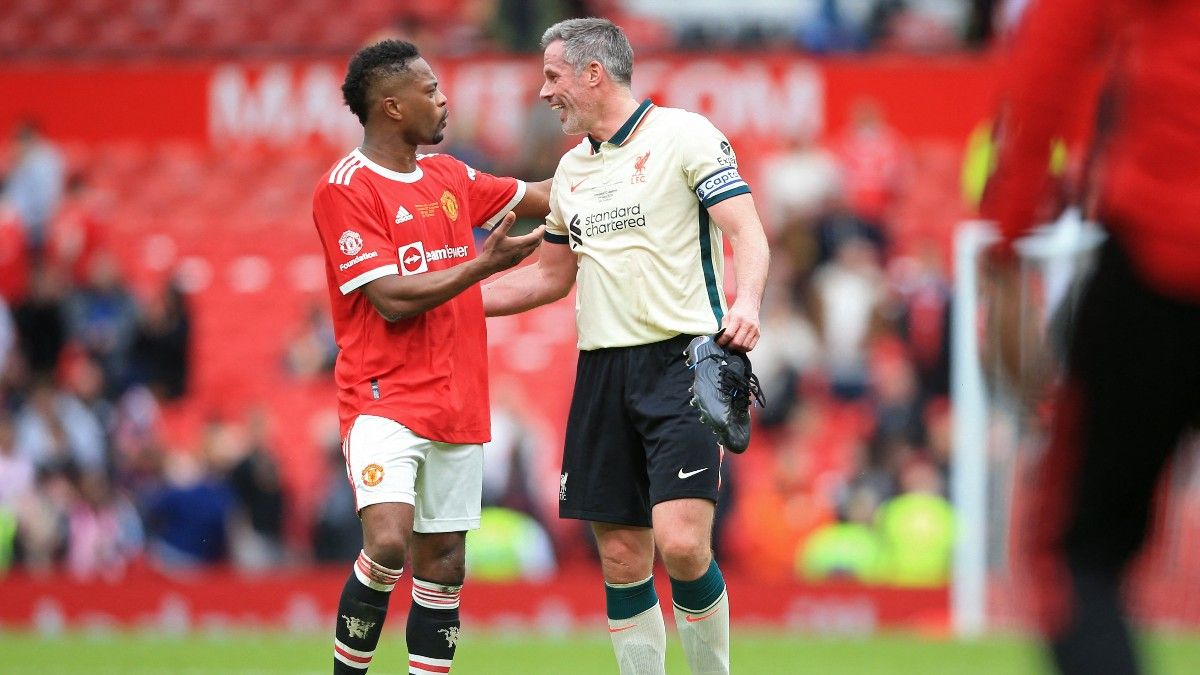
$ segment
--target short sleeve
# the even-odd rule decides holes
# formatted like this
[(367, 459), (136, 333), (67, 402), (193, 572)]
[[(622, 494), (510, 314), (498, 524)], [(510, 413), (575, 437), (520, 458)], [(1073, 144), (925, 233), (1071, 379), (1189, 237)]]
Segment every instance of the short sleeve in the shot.
[(557, 170), (551, 185), (550, 210), (545, 220), (545, 228), (544, 241), (557, 244), (569, 244), (569, 237), (561, 206), (556, 198), (559, 189), (559, 182), (561, 170)]
[(314, 197), (313, 219), (340, 292), (345, 295), (378, 278), (399, 273), (396, 247), (389, 237), (386, 219), (381, 216), (369, 195), (356, 187), (331, 184), (321, 186)]
[(514, 208), (524, 197), (527, 185), (522, 181), (508, 177), (499, 177), (475, 169), (460, 161), (455, 160), (462, 168), (466, 176), (466, 193), (471, 206), (472, 226), (490, 230), (496, 226), (506, 214)]
[(688, 184), (704, 207), (708, 208), (724, 200), (737, 195), (750, 193), (750, 187), (739, 174), (736, 155), (727, 138), (703, 116), (688, 113), (685, 123), (678, 126), (676, 136), (683, 168)]

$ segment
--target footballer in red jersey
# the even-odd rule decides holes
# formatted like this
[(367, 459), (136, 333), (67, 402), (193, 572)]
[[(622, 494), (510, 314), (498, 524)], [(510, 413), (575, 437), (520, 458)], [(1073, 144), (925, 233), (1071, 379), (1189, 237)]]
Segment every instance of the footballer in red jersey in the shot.
[(1040, 618), (1058, 668), (1065, 673), (1136, 673), (1139, 667), (1121, 599), (1121, 582), (1132, 558), (1146, 540), (1156, 485), (1183, 435), (1200, 419), (1200, 98), (1200, 4), (1194, 0), (1032, 0), (1016, 34), (1008, 64), (996, 172), (984, 192), (983, 213), (999, 223), (1004, 239), (991, 261), (992, 309), (1001, 324), (1000, 357), (1019, 383), (1019, 278), (1011, 241), (1031, 228), (1044, 190), (1051, 140), (1071, 117), (1090, 73), (1104, 68), (1107, 77), (1096, 136), (1092, 215), (1109, 233), (1074, 313), (1065, 377), (1057, 401), (1050, 444), (1039, 462), (1029, 541)]
[(481, 443), (490, 439), (484, 316), (479, 285), (472, 284), (441, 304), (391, 323), (379, 314), (362, 288), (385, 276), (412, 277), (450, 269), (476, 257), (472, 227), (492, 228), (525, 197), (526, 184), (511, 178), (499, 178), (475, 170), (447, 154), (417, 155), (414, 171), (403, 173), (382, 167), (356, 149), (332, 168), (319, 184), (314, 197), (314, 217), (325, 251), (334, 329), (340, 351), (334, 372), (339, 391), (339, 415), (343, 439), (357, 415), (370, 414), (396, 420), (426, 439), (454, 443)]
[[(482, 443), (490, 438), (485, 322), (479, 281), (519, 263), (540, 244), (542, 228), (520, 237), (507, 236), (517, 215), (541, 217), (548, 213), (549, 181), (530, 184), (477, 171), (449, 155), (417, 153), (417, 146), (440, 143), (448, 114), (447, 101), (429, 64), (409, 42), (386, 40), (360, 50), (350, 62), (343, 88), (344, 100), (365, 128), (362, 145), (340, 160), (317, 182), (312, 215), (324, 250), (338, 356), (335, 372), (344, 455), (363, 529), (364, 546), (343, 589), (335, 629), (333, 673), (364, 673), (371, 663), (393, 590), (410, 555), (413, 569), (412, 600), (406, 630), (410, 673), (444, 673), (450, 670), (460, 630), (459, 597), (465, 574), (465, 532), (479, 526), (482, 484)], [(492, 230), (478, 251), (472, 228)]]

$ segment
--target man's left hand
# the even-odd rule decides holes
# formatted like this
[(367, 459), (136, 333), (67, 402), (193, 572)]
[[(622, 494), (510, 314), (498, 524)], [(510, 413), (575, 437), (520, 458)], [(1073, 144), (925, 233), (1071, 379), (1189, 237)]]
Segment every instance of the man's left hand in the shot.
[(756, 345), (760, 336), (760, 324), (758, 310), (751, 311), (735, 303), (724, 317), (722, 331), (716, 341), (721, 345), (733, 351), (750, 352)]

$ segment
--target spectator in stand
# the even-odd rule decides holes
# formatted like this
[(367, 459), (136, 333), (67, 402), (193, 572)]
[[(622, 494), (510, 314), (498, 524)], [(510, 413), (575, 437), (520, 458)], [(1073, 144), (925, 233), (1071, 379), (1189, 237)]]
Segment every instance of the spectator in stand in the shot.
[(99, 197), (91, 190), (85, 177), (81, 175), (75, 175), (68, 179), (66, 197), (55, 218), (51, 221), (46, 238), (46, 262), (61, 269), (75, 286), (86, 285), (92, 258), (104, 250), (106, 225), (101, 216), (97, 204)]
[(72, 575), (79, 579), (103, 578), (110, 581), (121, 580), (127, 566), (142, 551), (143, 533), (140, 517), (128, 498), (112, 484), (106, 472), (93, 471), (82, 474), (79, 483), (79, 493), (68, 513), (68, 536), (66, 556), (67, 566)]
[(18, 337), (15, 324), (8, 303), (0, 296), (0, 384), (4, 381), (10, 362), (10, 358), (14, 355), (18, 342)]
[(504, 380), (494, 380), (492, 386), (492, 439), (484, 445), (485, 462), (483, 476), (482, 505), (503, 507), (528, 514), (540, 523), (546, 523), (545, 516), (536, 498), (539, 475), (535, 472), (537, 449), (533, 433), (522, 413), (522, 401), (514, 383)]
[(47, 229), (59, 206), (63, 196), (65, 181), (65, 165), (59, 150), (43, 136), (37, 125), (32, 121), (24, 121), (17, 126), (14, 135), (14, 161), (5, 183), (3, 198), (13, 204), (26, 231), (27, 241), (32, 250), (40, 251), (43, 246)]
[(227, 559), (229, 544), (229, 522), (236, 501), (225, 477), (214, 470), (209, 457), (176, 451), (165, 457), (165, 470), (162, 484), (144, 497), (141, 508), (147, 532), (147, 549), (155, 563), (167, 569), (179, 568), (183, 569), (221, 562)]
[(14, 304), (24, 298), (30, 282), (30, 258), (27, 241), (27, 236), (18, 213), (12, 204), (0, 197), (0, 298)]
[(77, 498), (76, 478), (77, 472), (71, 466), (59, 466), (38, 469), (34, 489), (26, 494), (17, 504), (16, 557), (26, 571), (42, 574), (50, 574), (61, 560), (66, 550), (68, 538), (68, 516), (71, 505)]
[(255, 409), (250, 413), (247, 427), (248, 437), (241, 457), (236, 460), (229, 472), (229, 483), (238, 506), (235, 520), (234, 559), (239, 566), (252, 569), (263, 569), (281, 564), (285, 557), (283, 537), (284, 517), (284, 492), (279, 468), (271, 448), (269, 416), (264, 409)]
[(903, 187), (907, 149), (901, 137), (887, 124), (880, 103), (870, 99), (861, 99), (852, 107), (850, 124), (840, 135), (834, 146), (841, 170), (846, 199), (853, 212), (866, 221), (877, 223), (887, 222), (893, 206)]
[(784, 140), (786, 145), (778, 152), (768, 157), (764, 163), (763, 170), (765, 221), (770, 224), (772, 238), (778, 238), (790, 228), (796, 227), (809, 228), (827, 209), (829, 204), (842, 190), (840, 170), (835, 156), (810, 136), (798, 134)]
[(913, 362), (920, 385), (922, 401), (949, 395), (951, 285), (943, 270), (942, 258), (944, 254), (931, 240), (919, 245), (915, 257), (895, 261), (889, 268), (889, 273), (896, 296), (899, 328), (903, 335)]
[(332, 372), (337, 358), (338, 349), (329, 312), (323, 305), (314, 300), (310, 305), (302, 323), (288, 342), (285, 349), (285, 365), (289, 374), (304, 379), (315, 377)]
[(144, 384), (162, 400), (175, 400), (187, 393), (190, 363), (191, 319), (186, 297), (176, 281), (172, 280), (147, 300), (139, 316), (131, 347), (132, 375), (133, 381)]
[(884, 294), (884, 281), (877, 260), (877, 252), (872, 243), (862, 238), (848, 238), (837, 248), (833, 261), (819, 268), (812, 280), (817, 309), (816, 320), (819, 331), (829, 383), (835, 396), (843, 400), (857, 400), (866, 393), (869, 378), (868, 346), (879, 320)]
[(135, 298), (123, 282), (118, 262), (112, 254), (107, 252), (95, 255), (90, 264), (87, 284), (70, 295), (66, 303), (68, 328), (71, 339), (79, 343), (87, 353), (98, 360), (104, 371), (110, 397), (118, 396), (130, 383), (129, 369), (132, 350), (137, 331), (139, 312)]
[(16, 532), (16, 518), (19, 504), (28, 498), (34, 487), (35, 471), (33, 463), (29, 458), (17, 454), (14, 439), (13, 422), (7, 410), (0, 406), (0, 576), (9, 566), (13, 558)]
[(34, 269), (30, 291), (26, 298), (14, 306), (12, 314), (17, 331), (19, 347), (26, 360), (30, 373), (35, 376), (51, 376), (56, 369), (62, 352), (67, 340), (67, 329), (65, 303), (66, 287), (60, 273), (53, 267), (41, 265)]
[(1005, 81), (996, 172), (985, 191), (982, 212), (997, 222), (1003, 239), (990, 258), (991, 300), (989, 319), (1000, 323), (998, 353), (1009, 379), (1022, 393), (1038, 389), (1024, 368), (1030, 351), (1023, 339), (1020, 267), (1011, 244), (1040, 223), (1035, 216), (1050, 181), (1046, 171), (1053, 139), (1070, 121), (1096, 71), (1104, 69), (1108, 82), (1096, 156), (1094, 216), (1110, 233), (1077, 306), (1049, 444), (1039, 463), (1029, 541), (1039, 618), (1061, 672), (1123, 675), (1140, 671), (1121, 593), (1131, 561), (1144, 544), (1153, 519), (1156, 489), (1183, 436), (1194, 430), (1200, 411), (1200, 218), (1200, 68), (1200, 5), (1191, 0), (1032, 0), (1013, 41)]
[(330, 439), (322, 444), (327, 470), (322, 474), (328, 477), (324, 494), (317, 511), (312, 534), (313, 554), (316, 562), (343, 564), (345, 560), (354, 558), (362, 548), (363, 540), (361, 524), (355, 512), (355, 494), (345, 474), (345, 461), (336, 430)]
[(15, 420), (15, 442), (18, 453), (30, 459), (38, 468), (67, 467), (74, 471), (82, 470), (95, 471), (103, 470), (107, 467), (108, 457), (104, 430), (95, 415), (74, 395), (57, 389), (52, 381), (44, 376), (37, 376), (26, 400), (17, 413)]

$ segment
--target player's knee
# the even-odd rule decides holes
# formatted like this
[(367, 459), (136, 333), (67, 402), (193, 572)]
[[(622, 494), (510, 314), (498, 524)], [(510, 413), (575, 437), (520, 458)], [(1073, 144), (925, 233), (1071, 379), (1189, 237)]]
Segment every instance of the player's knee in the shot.
[(465, 577), (465, 539), (460, 533), (441, 534), (416, 536), (412, 553), (413, 575), (423, 579), (449, 585), (461, 585)]
[(659, 551), (665, 563), (669, 569), (699, 569), (708, 566), (711, 550), (705, 538), (683, 529), (659, 533), (657, 540)]
[(605, 542), (599, 551), (604, 578), (608, 581), (614, 583), (630, 583), (644, 579), (652, 571), (653, 561), (653, 548), (646, 548), (639, 545), (635, 542), (610, 541)]
[(407, 555), (409, 540), (402, 532), (383, 532), (368, 535), (364, 544), (364, 549), (369, 557), (378, 564), (394, 569), (403, 568)]

